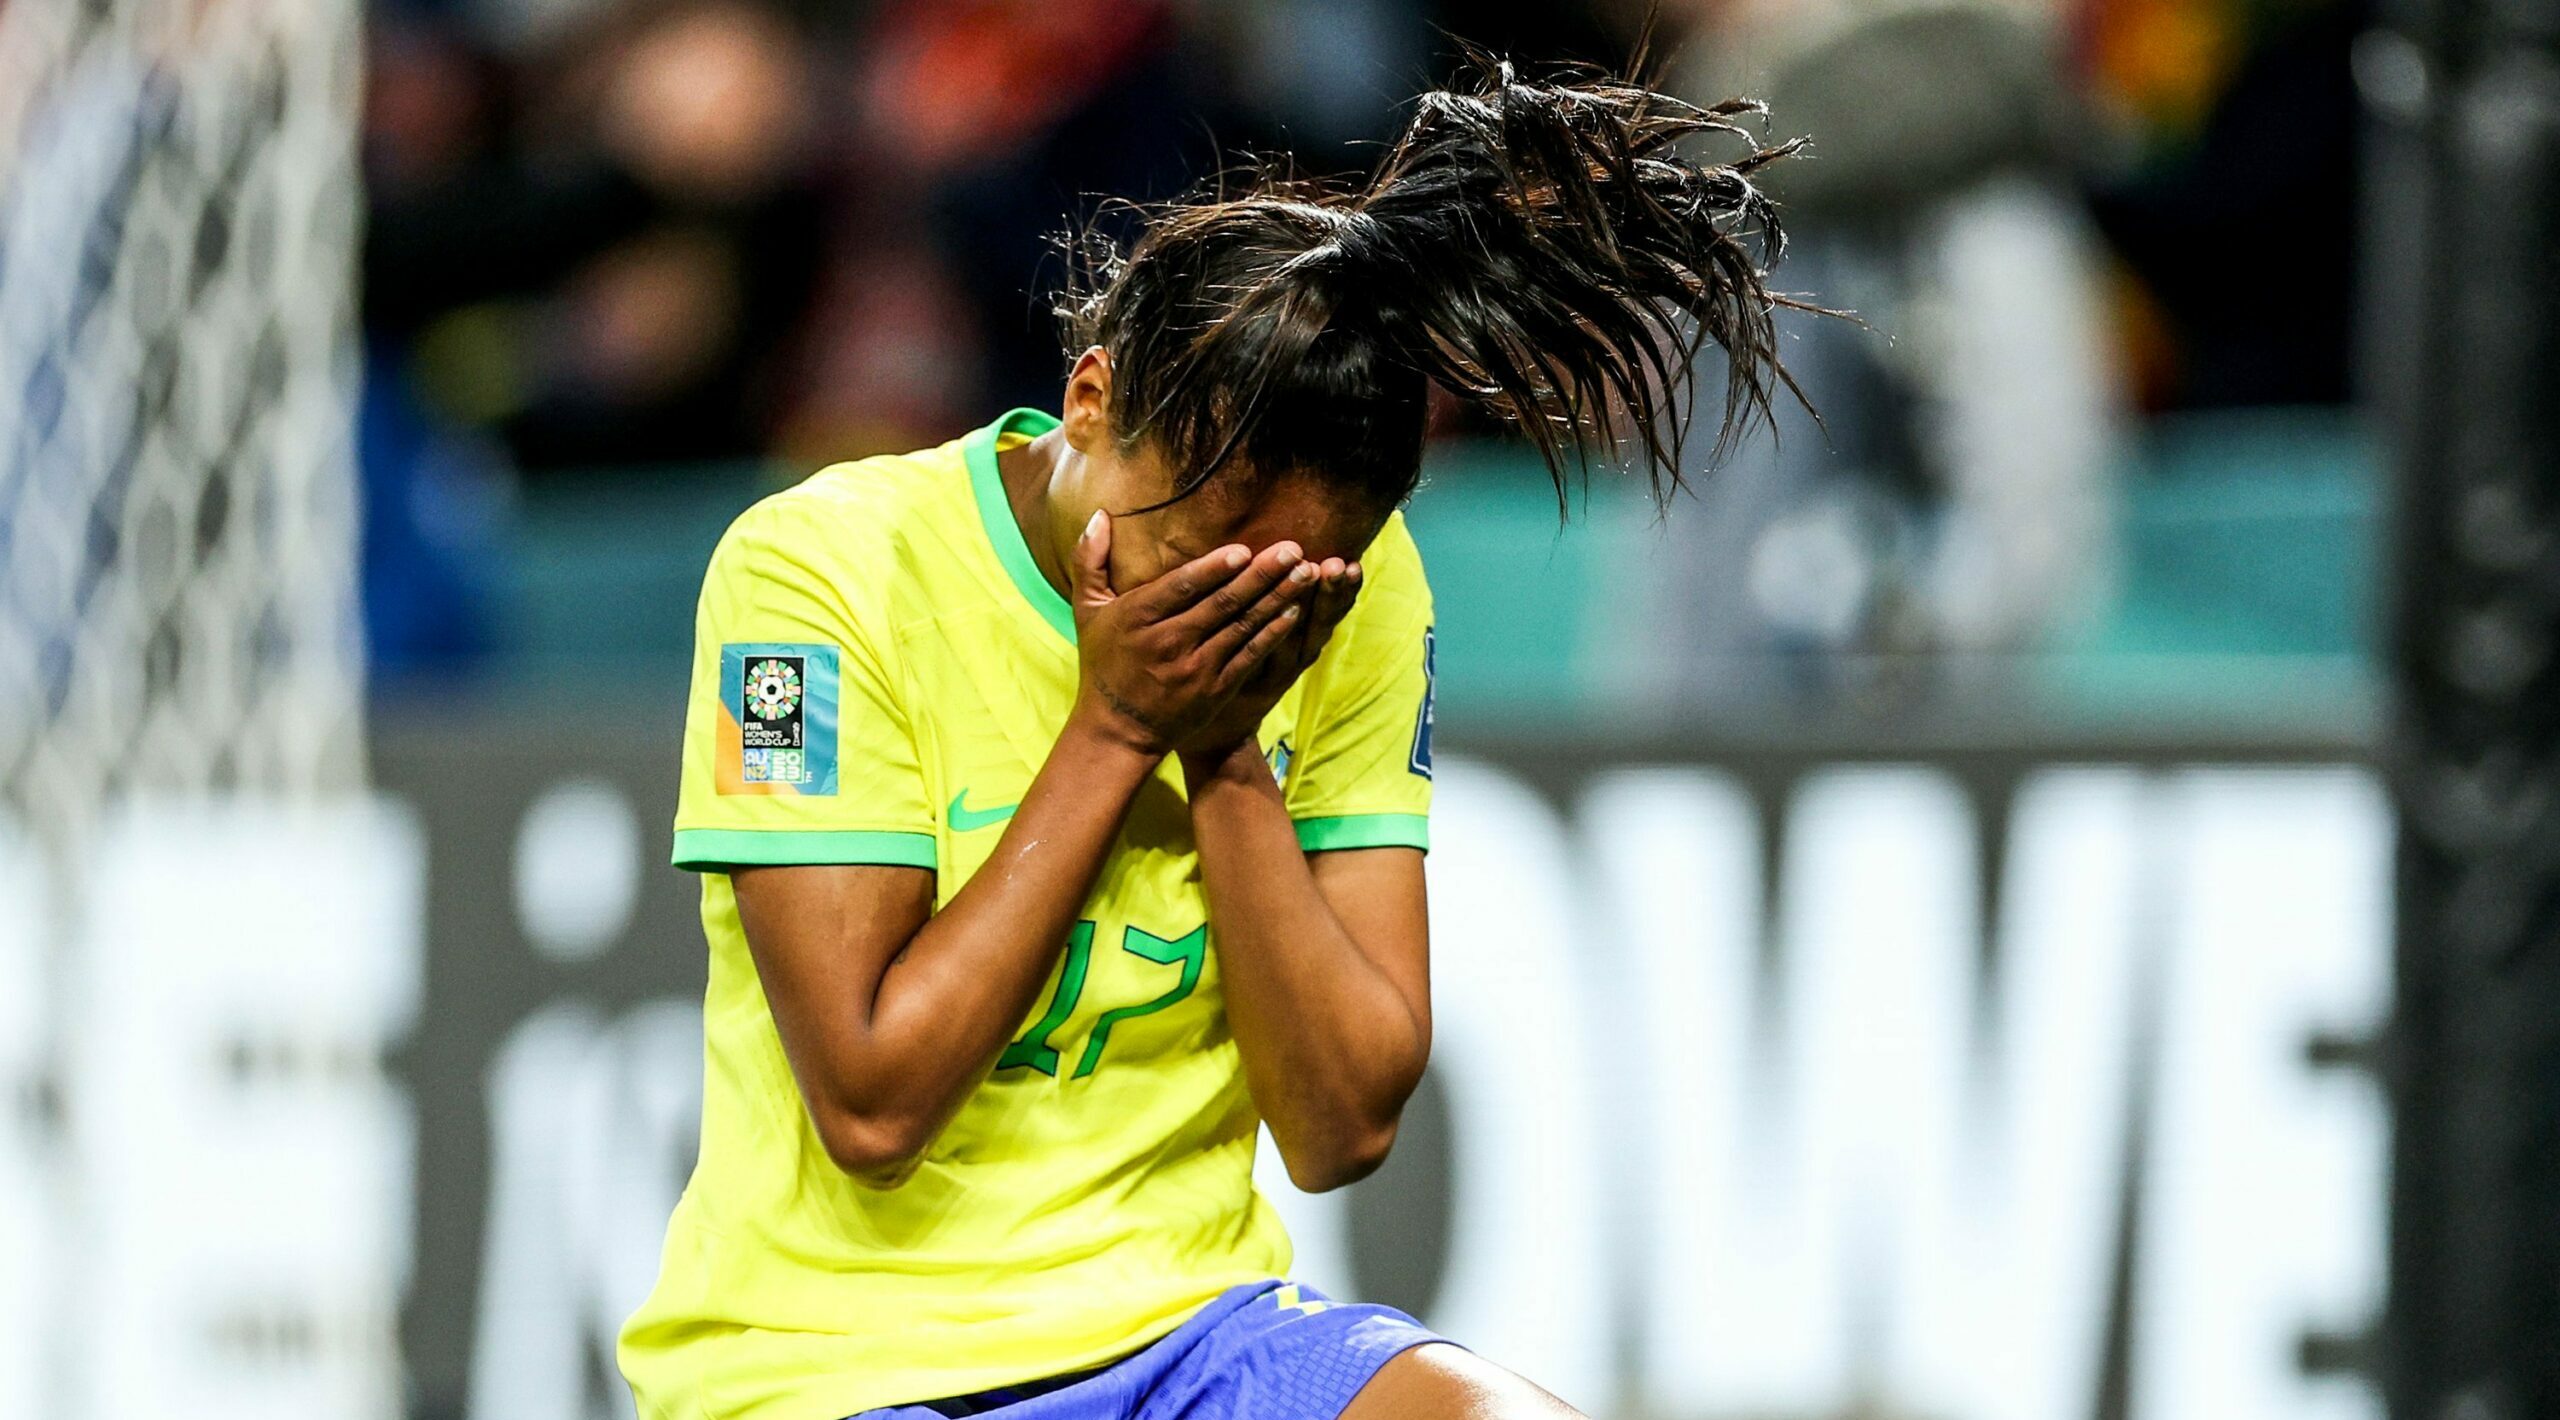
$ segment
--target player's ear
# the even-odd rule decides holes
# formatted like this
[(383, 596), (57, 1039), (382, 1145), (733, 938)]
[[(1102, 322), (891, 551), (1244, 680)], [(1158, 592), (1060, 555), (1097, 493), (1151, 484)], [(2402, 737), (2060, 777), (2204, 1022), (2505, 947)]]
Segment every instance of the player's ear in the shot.
[(1109, 411), (1113, 374), (1111, 356), (1100, 346), (1091, 346), (1080, 355), (1070, 373), (1063, 400), (1062, 423), (1068, 443), (1080, 453), (1092, 454), (1110, 438)]

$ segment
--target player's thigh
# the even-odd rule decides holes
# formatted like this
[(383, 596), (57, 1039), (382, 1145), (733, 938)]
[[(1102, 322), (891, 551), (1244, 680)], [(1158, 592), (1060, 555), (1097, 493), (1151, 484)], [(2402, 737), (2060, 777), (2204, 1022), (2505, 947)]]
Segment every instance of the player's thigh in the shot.
[(1400, 1353), (1379, 1370), (1342, 1413), (1341, 1420), (1585, 1420), (1581, 1413), (1517, 1374), (1452, 1344), (1426, 1344)]

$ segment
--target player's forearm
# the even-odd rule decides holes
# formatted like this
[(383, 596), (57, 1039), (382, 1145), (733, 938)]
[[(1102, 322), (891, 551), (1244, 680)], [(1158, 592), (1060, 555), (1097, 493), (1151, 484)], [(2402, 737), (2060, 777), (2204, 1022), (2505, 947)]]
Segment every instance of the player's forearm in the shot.
[(1213, 767), (1186, 762), (1192, 817), (1231, 1029), (1237, 1040), (1254, 1100), (1280, 1146), (1293, 1180), (1312, 1190), (1339, 1186), (1373, 1171), (1393, 1141), (1402, 1107), (1418, 1082), (1428, 1054), (1428, 1028), (1412, 1001), (1363, 949), (1324, 896), (1298, 842), (1279, 789), (1258, 757), (1238, 755)]
[(1159, 759), (1089, 724), (1071, 717), (989, 857), (954, 898), (925, 922), (882, 978), (870, 1015), (867, 1105), (898, 1126), (892, 1140), (925, 1147), (993, 1064), (1046, 980), (1139, 791)]

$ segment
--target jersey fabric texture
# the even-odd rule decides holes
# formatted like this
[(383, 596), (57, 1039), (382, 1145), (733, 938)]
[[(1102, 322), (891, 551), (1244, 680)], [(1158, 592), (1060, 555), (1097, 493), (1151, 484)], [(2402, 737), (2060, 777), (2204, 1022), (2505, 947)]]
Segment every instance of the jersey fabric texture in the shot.
[(1384, 1306), (1335, 1303), (1310, 1286), (1265, 1282), (1232, 1288), (1195, 1314), (1175, 1332), (1120, 1363), (1029, 1397), (999, 1391), (934, 1403), (872, 1410), (853, 1420), (945, 1420), (981, 1416), (1013, 1420), (1333, 1420), (1386, 1362), (1412, 1346), (1441, 1340), (1406, 1314)]
[[(986, 860), (1065, 721), (1078, 680), (1069, 606), (1038, 572), (1000, 483), (996, 454), (1057, 426), (1050, 416), (1020, 411), (932, 450), (835, 466), (745, 512), (715, 551), (701, 598), (675, 838), (676, 865), (700, 872), (709, 961), (700, 1160), (671, 1220), (656, 1289), (623, 1330), (619, 1360), (649, 1420), (830, 1420), (867, 1409), (965, 1394), (1117, 1362), (1175, 1329), (1227, 1289), (1284, 1276), (1292, 1254), (1280, 1222), (1250, 1182), (1258, 1127), (1230, 1035), (1178, 766), (1169, 760), (1142, 789), (1046, 984), (994, 1068), (898, 1189), (867, 1189), (832, 1163), (798, 1094), (743, 934), (727, 870), (747, 864), (886, 864), (934, 870), (939, 906)], [(1306, 850), (1428, 845), (1431, 603), (1418, 556), (1399, 514), (1363, 555), (1364, 587), (1321, 656), (1266, 719), (1260, 736)]]

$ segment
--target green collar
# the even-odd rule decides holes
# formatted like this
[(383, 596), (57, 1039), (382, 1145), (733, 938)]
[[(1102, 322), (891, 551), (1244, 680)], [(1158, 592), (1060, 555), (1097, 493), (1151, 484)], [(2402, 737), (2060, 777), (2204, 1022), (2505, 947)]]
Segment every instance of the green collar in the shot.
[(1007, 412), (989, 425), (968, 433), (961, 443), (986, 535), (999, 561), (1028, 603), (1071, 645), (1076, 641), (1076, 629), (1070, 605), (1044, 576), (1031, 553), (1011, 505), (998, 468), (996, 455), (999, 438), (1015, 432), (1037, 437), (1059, 427), (1059, 419), (1035, 409), (1019, 408)]

